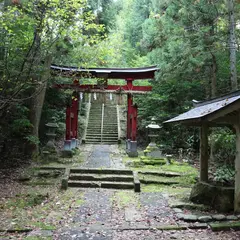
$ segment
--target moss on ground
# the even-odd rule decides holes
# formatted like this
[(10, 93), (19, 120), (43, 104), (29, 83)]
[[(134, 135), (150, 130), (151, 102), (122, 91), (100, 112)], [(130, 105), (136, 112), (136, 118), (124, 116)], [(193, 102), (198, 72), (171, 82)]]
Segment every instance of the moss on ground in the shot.
[(28, 223), (33, 226), (34, 226), (43, 230), (56, 230), (56, 226), (44, 223), (45, 222), (31, 222), (33, 223)]
[(28, 193), (30, 194), (25, 194), (19, 195), (14, 198), (10, 199), (3, 204), (1, 206), (2, 209), (21, 208), (32, 207), (40, 204), (45, 200), (48, 198), (48, 197), (49, 196), (36, 193)]
[(135, 195), (137, 194), (131, 191), (127, 191), (121, 190), (123, 191), (117, 191), (112, 199), (113, 203), (117, 205), (120, 208), (124, 208), (130, 205), (130, 204), (135, 205), (139, 207), (140, 206), (139, 195)]
[(183, 196), (187, 194), (190, 194), (191, 188), (189, 187), (180, 187), (164, 185), (154, 184), (143, 184), (141, 188), (142, 192), (159, 192), (166, 193), (170, 196), (177, 196), (175, 197)]
[[(41, 204), (35, 205), (34, 200), (29, 201), (29, 197), (25, 199), (20, 196), (9, 200), (4, 202), (1, 207), (3, 211), (1, 214), (1, 220), (0, 227), (3, 229), (21, 229), (30, 228), (35, 229), (40, 228), (46, 230), (51, 230), (55, 229), (70, 220), (65, 217), (69, 214), (74, 212), (76, 208), (77, 208), (84, 203), (82, 191), (81, 193), (79, 189), (70, 189), (66, 191), (60, 191), (57, 187), (53, 187), (45, 189), (44, 187), (37, 187), (35, 191), (37, 195), (44, 194), (48, 193), (50, 195), (42, 201), (37, 202)], [(26, 189), (26, 196), (31, 196), (33, 195), (29, 195), (29, 189)], [(32, 187), (28, 187), (33, 191)]]

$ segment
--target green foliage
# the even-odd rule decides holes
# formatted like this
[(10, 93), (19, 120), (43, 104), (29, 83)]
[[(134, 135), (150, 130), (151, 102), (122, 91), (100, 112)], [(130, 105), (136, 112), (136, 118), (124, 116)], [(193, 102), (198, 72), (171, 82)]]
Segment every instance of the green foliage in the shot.
[(224, 163), (230, 166), (233, 166), (234, 164), (235, 155), (236, 151), (236, 136), (231, 130), (226, 128), (221, 128), (223, 129), (218, 129), (212, 132), (210, 136), (210, 142), (212, 142), (213, 154), (214, 158), (217, 163)]
[(12, 132), (13, 130), (14, 134), (18, 134), (17, 135), (19, 134), (24, 135), (28, 132), (30, 132), (30, 130), (32, 126), (32, 125), (29, 120), (30, 119), (17, 119), (15, 120), (14, 120), (11, 126), (12, 126)]
[(30, 143), (33, 144), (35, 144), (35, 145), (40, 143), (39, 137), (38, 139), (37, 137), (33, 135), (29, 135), (24, 138)]
[(216, 170), (214, 174), (214, 181), (219, 182), (226, 183), (224, 184), (234, 182), (235, 172), (234, 168), (232, 166), (226, 165), (222, 165), (224, 166), (219, 166)]

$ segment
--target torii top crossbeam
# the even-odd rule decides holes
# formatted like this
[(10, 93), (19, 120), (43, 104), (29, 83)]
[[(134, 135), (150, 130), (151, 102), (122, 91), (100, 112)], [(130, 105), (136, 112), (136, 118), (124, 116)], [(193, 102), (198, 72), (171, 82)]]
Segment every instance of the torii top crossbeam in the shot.
[(88, 75), (91, 77), (99, 78), (114, 79), (126, 79), (124, 80), (131, 79), (135, 80), (142, 79), (150, 79), (154, 78), (154, 73), (160, 69), (155, 66), (146, 67), (138, 68), (87, 68), (89, 69), (74, 67), (64, 66), (52, 64), (51, 67), (51, 71), (53, 75), (58, 75), (68, 77), (85, 77)]

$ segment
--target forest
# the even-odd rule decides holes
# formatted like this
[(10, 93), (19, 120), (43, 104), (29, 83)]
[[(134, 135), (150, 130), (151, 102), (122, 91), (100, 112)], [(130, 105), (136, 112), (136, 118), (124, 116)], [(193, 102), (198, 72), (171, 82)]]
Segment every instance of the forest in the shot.
[[(62, 137), (64, 133), (65, 106), (72, 93), (58, 91), (50, 86), (58, 79), (50, 76), (48, 70), (51, 63), (81, 67), (141, 67), (153, 65), (157, 65), (160, 70), (152, 81), (145, 83), (153, 85), (153, 91), (145, 97), (137, 97), (136, 101), (139, 107), (139, 142), (146, 145), (146, 126), (154, 116), (159, 124), (191, 108), (193, 99), (202, 100), (213, 98), (238, 89), (239, 55), (240, 14), (238, 1), (228, 0), (177, 0), (71, 0), (67, 1), (57, 0), (39, 0), (35, 1), (23, 0), (1, 0), (0, 5), (1, 16), (0, 33), (0, 127), (1, 163), (9, 165), (17, 164), (15, 160), (24, 158), (33, 159), (37, 157), (44, 143), (45, 124), (52, 119), (59, 123), (58, 136)], [(186, 154), (198, 151), (198, 129), (176, 125), (163, 127), (158, 138), (158, 142), (163, 148), (177, 151), (180, 147)], [(228, 128), (214, 128), (210, 134), (211, 150), (217, 160), (232, 167), (235, 153), (235, 134)]]
[[(0, 0), (0, 239), (57, 239), (99, 239), (103, 240), (142, 239), (206, 239), (240, 240), (240, 96), (239, 83), (240, 61), (240, 0)], [(155, 75), (153, 79), (110, 79), (106, 82), (108, 68), (117, 68), (119, 72), (131, 68), (151, 69), (147, 76)], [(192, 121), (170, 121), (192, 111), (197, 115)], [(99, 75), (97, 80), (84, 70), (98, 67)], [(93, 92), (103, 93), (105, 100), (99, 105)], [(123, 103), (113, 103), (112, 95), (118, 95)], [(71, 84), (72, 89), (56, 89), (56, 87)], [(132, 81), (136, 88), (141, 94), (135, 95)], [(79, 90), (84, 84), (87, 94)], [(86, 73), (82, 79), (78, 72)], [(107, 95), (109, 105), (105, 104)]]

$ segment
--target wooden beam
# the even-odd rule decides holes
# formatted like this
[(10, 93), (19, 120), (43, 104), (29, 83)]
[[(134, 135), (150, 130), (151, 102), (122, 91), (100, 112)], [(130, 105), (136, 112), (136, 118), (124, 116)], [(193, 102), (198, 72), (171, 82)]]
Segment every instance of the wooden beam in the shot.
[(200, 181), (207, 182), (208, 180), (208, 161), (209, 157), (208, 150), (208, 126), (204, 124), (204, 125), (201, 126), (200, 135)]
[(236, 148), (235, 165), (235, 187), (234, 204), (234, 211), (238, 213), (240, 213), (240, 112), (238, 112), (238, 120), (236, 124), (234, 125), (236, 132)]
[(54, 88), (63, 89), (73, 89), (78, 92), (82, 92), (95, 93), (93, 92), (100, 93), (111, 93), (130, 94), (134, 93), (137, 94), (146, 94), (146, 92), (152, 91), (152, 86), (133, 86), (133, 84), (130, 88), (129, 85), (119, 86), (121, 85), (109, 85), (105, 86), (93, 85), (89, 85), (71, 84), (54, 84), (53, 86)]

